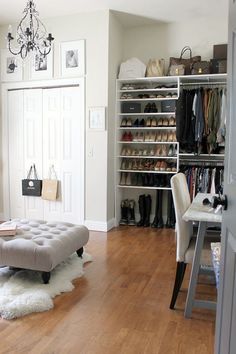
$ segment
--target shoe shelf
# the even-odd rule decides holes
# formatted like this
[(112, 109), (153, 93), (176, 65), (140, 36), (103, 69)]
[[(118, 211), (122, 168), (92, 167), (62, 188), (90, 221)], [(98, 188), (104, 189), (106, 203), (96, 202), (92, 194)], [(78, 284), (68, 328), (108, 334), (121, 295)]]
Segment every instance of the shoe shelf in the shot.
[(173, 144), (175, 145), (179, 143), (175, 141), (176, 142), (170, 141), (164, 141), (166, 142), (162, 141), (119, 141), (116, 143), (121, 144), (150, 144), (148, 145), (153, 144)]
[(124, 159), (122, 158), (133, 159), (173, 159), (175, 160), (179, 158), (176, 156), (157, 156), (149, 155), (151, 156), (143, 155), (144, 156), (136, 155), (131, 156), (127, 155), (121, 155), (117, 157)]
[(166, 101), (175, 100), (179, 97), (164, 97), (160, 98), (156, 97), (158, 98), (144, 98), (146, 99), (134, 98), (119, 99), (116, 101), (121, 102), (125, 102), (129, 101), (136, 102), (142, 102), (159, 101)]
[(156, 116), (161, 116), (165, 117), (168, 116), (172, 115), (170, 116), (175, 116), (175, 112), (158, 112), (152, 113), (154, 112), (151, 112), (147, 113), (118, 113), (119, 116), (137, 116), (141, 117)]
[(175, 174), (178, 172), (176, 171), (167, 171), (145, 170), (124, 170), (121, 169), (117, 170), (117, 172), (128, 173), (143, 173), (160, 174)]
[(176, 130), (176, 126), (163, 126), (147, 127), (133, 127), (128, 126), (124, 127), (118, 127), (118, 130)]
[(116, 187), (121, 188), (137, 189), (142, 189), (157, 190), (171, 190), (171, 187), (163, 187), (147, 186), (142, 186), (126, 185), (119, 185)]
[(152, 92), (164, 92), (162, 93), (169, 92), (178, 92), (178, 87), (174, 87), (176, 88), (148, 88), (132, 89), (123, 89), (117, 90), (117, 93), (135, 93)]

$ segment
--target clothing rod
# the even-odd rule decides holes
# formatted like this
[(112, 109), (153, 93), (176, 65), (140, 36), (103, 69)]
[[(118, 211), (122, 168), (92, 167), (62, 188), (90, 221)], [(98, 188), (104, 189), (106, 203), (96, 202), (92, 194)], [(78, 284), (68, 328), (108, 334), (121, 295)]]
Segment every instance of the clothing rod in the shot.
[(180, 83), (180, 86), (194, 86), (205, 85), (209, 86), (210, 85), (225, 85), (228, 83), (224, 82), (198, 82), (194, 83)]

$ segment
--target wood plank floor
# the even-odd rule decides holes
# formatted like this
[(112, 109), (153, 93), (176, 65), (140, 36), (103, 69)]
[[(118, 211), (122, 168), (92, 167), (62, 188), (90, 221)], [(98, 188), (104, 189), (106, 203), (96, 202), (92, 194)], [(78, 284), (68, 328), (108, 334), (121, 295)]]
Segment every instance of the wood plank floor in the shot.
[[(84, 277), (74, 281), (75, 288), (72, 292), (56, 297), (54, 309), (44, 313), (34, 314), (12, 321), (0, 320), (0, 353), (63, 354), (171, 354), (213, 354), (215, 316), (214, 312), (203, 310), (194, 310), (192, 319), (185, 319), (183, 315), (189, 271), (186, 275), (182, 290), (177, 301), (176, 311), (169, 310), (169, 305), (175, 273), (175, 247), (173, 230), (153, 230), (149, 228), (121, 227), (108, 233), (91, 232), (90, 240), (86, 250), (93, 255), (94, 261), (86, 265)], [(201, 284), (198, 288), (198, 293), (210, 298), (215, 297), (215, 290), (213, 286)]]

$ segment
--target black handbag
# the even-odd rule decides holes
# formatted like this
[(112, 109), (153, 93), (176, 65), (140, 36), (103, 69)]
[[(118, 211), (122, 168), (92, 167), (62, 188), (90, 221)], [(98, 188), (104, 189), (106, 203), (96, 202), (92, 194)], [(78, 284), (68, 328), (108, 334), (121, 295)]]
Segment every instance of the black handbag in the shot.
[(34, 163), (33, 166), (31, 166), (27, 176), (27, 178), (22, 180), (22, 195), (25, 196), (41, 196), (42, 188), (42, 180), (38, 179), (37, 173), (36, 170)]

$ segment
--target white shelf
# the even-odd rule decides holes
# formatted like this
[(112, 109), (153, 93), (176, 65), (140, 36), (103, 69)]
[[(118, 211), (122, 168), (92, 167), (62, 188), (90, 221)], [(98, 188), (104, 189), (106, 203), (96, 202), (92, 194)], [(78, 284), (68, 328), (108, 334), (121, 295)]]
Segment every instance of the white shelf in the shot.
[(137, 141), (138, 142), (134, 141), (119, 141), (116, 143), (123, 144), (169, 144), (169, 145), (173, 144), (171, 145), (175, 144), (175, 145), (179, 143), (176, 142), (165, 142), (157, 141), (151, 142), (139, 141), (141, 142)]
[(143, 117), (148, 116), (175, 116), (175, 112), (157, 112), (153, 113), (152, 112), (148, 113), (118, 113), (119, 116), (145, 116)]
[(134, 127), (130, 126), (132, 127), (126, 126), (128, 127), (119, 127), (118, 130), (176, 130), (176, 126), (164, 126), (148, 127)]
[(132, 173), (144, 173), (159, 174), (175, 174), (178, 172), (170, 171), (163, 171), (147, 170), (123, 170), (119, 169), (118, 171), (117, 169), (117, 172)]
[(124, 188), (137, 189), (143, 189), (158, 190), (171, 190), (171, 187), (156, 187), (142, 186), (126, 185), (119, 185), (116, 187), (120, 188)]
[(172, 100), (176, 100), (179, 98), (177, 97), (173, 98), (173, 97), (168, 98), (164, 97), (162, 98), (147, 98), (143, 99), (139, 98), (133, 98), (119, 99), (116, 101), (121, 102), (125, 102), (129, 101), (134, 102), (141, 102), (158, 101), (163, 101)]
[(138, 92), (136, 93), (141, 92), (177, 92), (178, 90), (177, 86), (176, 88), (148, 88), (144, 89), (146, 88), (138, 89), (128, 89), (127, 90), (125, 89), (116, 91), (119, 93), (134, 92)]
[(179, 158), (177, 157), (171, 156), (165, 157), (167, 156), (148, 156), (140, 155), (142, 156), (138, 155), (132, 156), (125, 155), (127, 156), (121, 156), (121, 155), (117, 157), (122, 158), (124, 158), (131, 159), (129, 158), (133, 159), (131, 158), (138, 159), (170, 159), (175, 160)]

